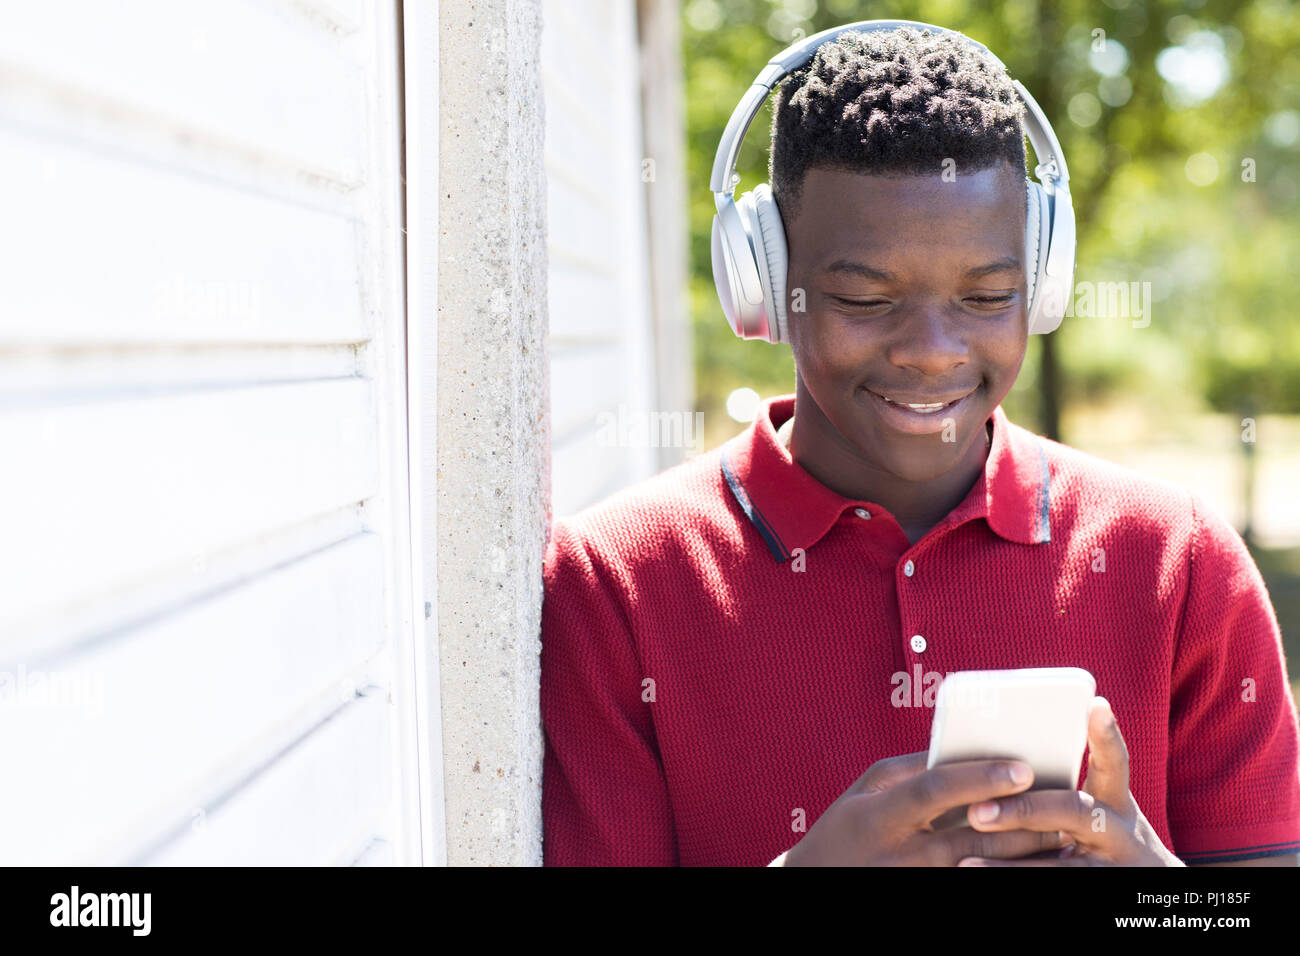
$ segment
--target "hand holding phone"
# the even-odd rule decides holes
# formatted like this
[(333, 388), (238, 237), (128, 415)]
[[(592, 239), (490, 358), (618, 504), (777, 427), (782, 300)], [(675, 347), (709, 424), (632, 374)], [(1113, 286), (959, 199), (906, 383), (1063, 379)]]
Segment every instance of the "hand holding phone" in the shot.
[(802, 840), (786, 853), (783, 866), (956, 866), (962, 859), (974, 856), (1013, 860), (1062, 849), (1067, 844), (1058, 833), (1012, 829), (990, 834), (957, 827), (941, 834), (932, 829), (929, 822), (950, 807), (1014, 795), (1028, 789), (1029, 775), (1017, 779), (1012, 773), (1013, 761), (967, 761), (926, 770), (927, 753), (923, 751), (877, 760), (817, 820)]
[[(1029, 764), (1035, 775), (1030, 790), (1076, 788), (1087, 740), (1089, 712), (1095, 692), (1095, 679), (1088, 671), (1072, 667), (954, 672), (940, 683), (932, 726), (927, 769), (954, 762), (983, 759), (1016, 759)], [(960, 806), (936, 818), (931, 825), (937, 830), (967, 825), (967, 806)]]
[[(1074, 668), (951, 674), (939, 687), (930, 750), (877, 761), (823, 813), (802, 840), (785, 854), (785, 865), (909, 865), (954, 866), (962, 859), (977, 856), (1014, 861), (1059, 850), (1073, 842), (1052, 831), (1005, 829), (991, 834), (963, 826), (969, 804), (1037, 789), (1075, 786), (1087, 737), (1087, 724), (1095, 683), (1090, 673)], [(1035, 774), (1033, 782), (1012, 777), (1012, 764), (1019, 764)], [(941, 831), (937, 822), (950, 818)]]

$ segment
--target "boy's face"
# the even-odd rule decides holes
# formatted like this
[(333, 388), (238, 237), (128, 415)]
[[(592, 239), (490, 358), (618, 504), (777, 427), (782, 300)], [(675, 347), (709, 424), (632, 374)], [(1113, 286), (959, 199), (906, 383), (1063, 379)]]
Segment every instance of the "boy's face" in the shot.
[[(983, 452), (983, 425), (1013, 385), (1025, 354), (1027, 339), (1024, 176), (1006, 164), (943, 181), (940, 175), (886, 176), (815, 167), (806, 173), (796, 218), (785, 223), (789, 252), (788, 305), (798, 305), (797, 290), (804, 290), (804, 312), (788, 309), (789, 329), (800, 385), (833, 429), (809, 429), (865, 464), (910, 482), (938, 478), (958, 464), (977, 439)], [(905, 403), (930, 403), (965, 396), (957, 405), (926, 415), (887, 405), (880, 394)]]

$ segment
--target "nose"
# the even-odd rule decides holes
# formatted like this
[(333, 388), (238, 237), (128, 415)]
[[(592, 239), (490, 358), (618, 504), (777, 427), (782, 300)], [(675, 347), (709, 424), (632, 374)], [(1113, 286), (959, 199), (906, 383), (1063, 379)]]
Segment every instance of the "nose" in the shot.
[(898, 367), (912, 369), (927, 377), (942, 377), (946, 372), (969, 361), (970, 356), (966, 338), (967, 330), (947, 314), (942, 304), (931, 302), (915, 309), (911, 315), (895, 328), (895, 336), (888, 349), (889, 360)]

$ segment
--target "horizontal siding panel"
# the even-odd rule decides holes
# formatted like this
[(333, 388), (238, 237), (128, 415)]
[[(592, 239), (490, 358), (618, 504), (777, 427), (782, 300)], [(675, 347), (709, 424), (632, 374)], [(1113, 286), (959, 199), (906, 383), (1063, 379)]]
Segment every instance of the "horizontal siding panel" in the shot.
[[(591, 260), (602, 271), (613, 274), (619, 270), (623, 250), (616, 210), (610, 203), (595, 204), (587, 193), (573, 188), (572, 179), (588, 174), (569, 166), (565, 172), (557, 172), (557, 166), (563, 162), (557, 159), (546, 162), (548, 206), (548, 243), (551, 248), (576, 251), (578, 257)], [(594, 172), (590, 174), (590, 182), (601, 185), (601, 177)], [(619, 302), (604, 303), (608, 307), (617, 307)], [(639, 175), (634, 169), (628, 175)]]
[(620, 172), (612, 166), (615, 158), (614, 143), (610, 142), (607, 114), (601, 111), (602, 99), (576, 95), (544, 65), (542, 71), (544, 97), (555, 113), (546, 117), (545, 156), (552, 164), (567, 164), (586, 177), (586, 188), (594, 191), (605, 188), (608, 180)]
[(593, 427), (597, 414), (603, 409), (617, 410), (619, 402), (631, 403), (631, 396), (623, 366), (625, 359), (620, 347), (601, 346), (584, 349), (553, 348), (551, 358), (551, 401), (553, 442), (563, 443), (570, 434)]
[(602, 48), (616, 36), (614, 10), (618, 3), (630, 3), (636, 0), (618, 0), (614, 3), (604, 0), (547, 0), (549, 9), (553, 9), (557, 15), (557, 21), (569, 35), (576, 36), (586, 33), (599, 41), (594, 45)]
[(635, 480), (637, 466), (644, 454), (638, 449), (603, 443), (606, 439), (594, 421), (590, 428), (573, 435), (566, 441), (554, 445), (552, 452), (553, 513), (558, 516), (570, 514), (598, 500), (617, 487)]
[(127, 0), (52, 0), (6, 11), (0, 40), (0, 448), (0, 746), (7, 785), (0, 788), (0, 861), (12, 864), (230, 863), (385, 864), (419, 857), (420, 827), (412, 681), (412, 594), (404, 424), (400, 4), (362, 0)]
[(301, 5), (324, 16), (345, 33), (355, 33), (363, 24), (365, 15), (364, 6), (365, 0), (309, 0), (298, 0)]
[(6, 530), (0, 558), (0, 636), (28, 617), (104, 593), (132, 579), (198, 560), (218, 549), (365, 499), (376, 493), (378, 478), (376, 414), (372, 384), (366, 379), (348, 378), (329, 381), (243, 388), (0, 410), (0, 447), (23, 451), (0, 472), (0, 526)]
[(377, 839), (370, 842), (350, 865), (360, 867), (382, 867), (394, 865), (392, 844), (382, 839)]
[[(555, 143), (550, 143), (544, 155), (544, 168), (548, 178), (557, 189), (552, 195), (562, 203), (566, 218), (580, 211), (585, 214), (589, 223), (593, 216), (608, 211), (609, 201), (608, 193), (602, 189), (602, 177), (607, 177), (607, 168), (591, 155), (577, 154), (560, 149)], [(563, 114), (555, 118), (557, 126), (563, 125)]]
[(9, 227), (0, 230), (0, 346), (28, 343), (105, 344), (138, 343), (360, 343), (372, 336), (362, 303), (358, 227), (351, 219), (115, 156), (42, 140), (0, 127), (0, 150), (7, 174), (0, 179), (0, 208)]
[[(172, 821), (183, 824), (200, 811), (216, 779), (233, 773), (243, 777), (284, 749), (281, 737), (308, 703), (323, 694), (331, 711), (345, 696), (340, 683), (383, 645), (383, 554), (379, 537), (365, 533), (73, 654), (6, 670), (9, 691), (0, 698), (0, 743), (10, 784), (0, 789), (0, 857), (9, 863), (96, 862), (107, 847)], [(38, 674), (44, 675), (45, 700), (36, 692)]]
[(194, 348), (178, 344), (154, 345), (78, 348), (53, 345), (0, 348), (0, 408), (59, 395), (68, 398), (80, 394), (106, 396), (115, 392), (153, 390), (188, 390), (340, 378), (358, 375), (362, 368), (361, 347), (353, 345), (309, 345), (263, 346), (231, 345)]
[(7, 6), (0, 36), (0, 67), (11, 74), (9, 82), (46, 83), (93, 97), (106, 110), (119, 107), (151, 116), (182, 131), (228, 141), (233, 145), (351, 185), (360, 180), (367, 140), (364, 127), (364, 76), (358, 65), (347, 58), (333, 34), (284, 4), (282, 8), (239, 0), (177, 3), (172, 0), (132, 0), (127, 4), (87, 0), (47, 0)]
[(203, 822), (144, 862), (148, 865), (173, 866), (302, 866), (347, 865), (387, 823), (386, 728), (386, 695), (375, 692), (344, 707), (258, 777), (201, 818)]
[(591, 99), (597, 100), (596, 108), (600, 107), (599, 98), (609, 99), (610, 87), (609, 82), (591, 83), (592, 76), (606, 76), (613, 68), (624, 69), (627, 63), (608, 60), (611, 43), (616, 39), (611, 8), (619, 3), (636, 2), (628, 0), (544, 0), (541, 58), (545, 71), (543, 76), (559, 77), (573, 91), (591, 89)]
[(610, 275), (592, 272), (569, 263), (551, 259), (548, 277), (548, 297), (551, 343), (555, 347), (586, 342), (616, 343), (625, 332), (621, 327), (618, 306), (618, 284)]
[[(555, 514), (571, 513), (654, 471), (656, 451), (647, 443), (602, 428), (601, 413), (649, 416), (654, 342), (648, 327), (645, 249), (642, 239), (647, 172), (639, 141), (640, 93), (635, 31), (635, 0), (543, 0), (542, 85), (547, 104), (545, 158), (548, 203), (549, 301), (551, 342), (552, 458), (552, 505)], [(606, 78), (599, 85), (588, 82), (597, 71)]]

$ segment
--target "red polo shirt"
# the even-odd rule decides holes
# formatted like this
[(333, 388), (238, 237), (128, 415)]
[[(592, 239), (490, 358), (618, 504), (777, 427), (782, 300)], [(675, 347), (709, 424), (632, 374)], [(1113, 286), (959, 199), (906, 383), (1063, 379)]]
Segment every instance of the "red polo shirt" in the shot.
[(764, 865), (793, 845), (835, 799), (878, 759), (927, 749), (932, 711), (899, 677), (998, 668), (1077, 666), (1089, 670), (1115, 711), (1131, 755), (1131, 793), (1166, 846), (1186, 862), (1224, 861), (1300, 851), (1300, 778), (1295, 707), (1288, 688), (1278, 625), (1261, 576), (1235, 530), (1196, 494), (1040, 437), (1010, 422), (998, 406), (985, 470), (962, 502), (914, 545), (878, 503), (846, 499), (812, 478), (777, 440), (776, 429), (793, 414), (793, 395), (765, 401), (753, 426), (732, 440), (555, 524), (545, 557), (540, 706), (545, 736), (543, 807), (545, 864)]

